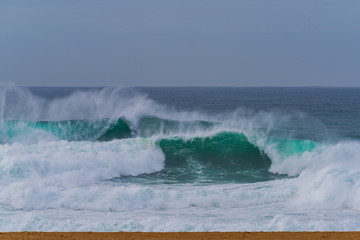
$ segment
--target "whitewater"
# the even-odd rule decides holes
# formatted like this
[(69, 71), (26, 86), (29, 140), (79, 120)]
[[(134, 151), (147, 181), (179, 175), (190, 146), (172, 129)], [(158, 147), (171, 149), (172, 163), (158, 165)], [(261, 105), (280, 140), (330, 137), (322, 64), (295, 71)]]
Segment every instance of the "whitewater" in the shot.
[(8, 85), (0, 87), (0, 231), (323, 231), (360, 230), (360, 88), (48, 88), (44, 87), (30, 88)]

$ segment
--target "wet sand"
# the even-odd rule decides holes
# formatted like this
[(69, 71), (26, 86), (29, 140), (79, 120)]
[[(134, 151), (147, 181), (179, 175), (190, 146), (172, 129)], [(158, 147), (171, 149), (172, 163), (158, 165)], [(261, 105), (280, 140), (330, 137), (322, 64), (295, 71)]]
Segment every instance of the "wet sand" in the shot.
[(27, 239), (34, 240), (73, 239), (102, 240), (127, 239), (147, 239), (151, 240), (160, 239), (203, 239), (211, 240), (212, 239), (228, 239), (265, 240), (286, 239), (297, 240), (310, 239), (314, 240), (321, 239), (360, 239), (360, 232), (201, 232), (191, 233), (187, 232), (183, 233), (149, 233), (137, 232), (133, 233), (127, 232), (110, 233), (88, 232), (11, 232), (7, 233), (0, 233), (0, 239), (3, 240)]

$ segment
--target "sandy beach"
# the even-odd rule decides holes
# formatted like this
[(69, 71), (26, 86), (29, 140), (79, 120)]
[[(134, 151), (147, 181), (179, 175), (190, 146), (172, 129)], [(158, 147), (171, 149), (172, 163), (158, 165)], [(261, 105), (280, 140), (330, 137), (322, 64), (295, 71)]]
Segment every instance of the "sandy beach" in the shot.
[(6, 233), (0, 233), (0, 239), (4, 240), (27, 239), (33, 240), (37, 239), (41, 240), (44, 239), (48, 240), (59, 239), (85, 239), (89, 240), (98, 239), (104, 240), (123, 239), (174, 239), (205, 239), (209, 240), (214, 239), (240, 239), (253, 240), (257, 239), (261, 240), (265, 239), (269, 240), (282, 239), (290, 239), (294, 240), (311, 239), (315, 240), (320, 239), (360, 239), (360, 232), (190, 232), (155, 233), (135, 232), (118, 232), (114, 233), (104, 232), (101, 233), (97, 232), (10, 232)]

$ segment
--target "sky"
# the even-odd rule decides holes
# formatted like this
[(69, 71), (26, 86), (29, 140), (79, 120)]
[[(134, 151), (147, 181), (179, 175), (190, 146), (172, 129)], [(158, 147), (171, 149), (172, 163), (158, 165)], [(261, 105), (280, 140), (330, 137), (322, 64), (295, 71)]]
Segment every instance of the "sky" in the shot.
[(360, 0), (354, 0), (31, 0), (0, 0), (0, 82), (28, 86), (360, 86)]

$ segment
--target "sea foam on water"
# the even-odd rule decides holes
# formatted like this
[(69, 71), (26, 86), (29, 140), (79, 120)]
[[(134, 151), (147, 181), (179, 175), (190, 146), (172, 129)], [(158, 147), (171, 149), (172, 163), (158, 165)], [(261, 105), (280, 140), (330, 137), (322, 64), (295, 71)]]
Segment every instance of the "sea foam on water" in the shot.
[(336, 138), (319, 140), (303, 130), (300, 119), (307, 119), (306, 114), (265, 110), (238, 109), (213, 113), (206, 112), (200, 103), (198, 110), (189, 111), (158, 103), (145, 94), (130, 88), (72, 89), (52, 89), (53, 95), (42, 92), (35, 94), (28, 89), (14, 86), (1, 87), (0, 95), (0, 230), (5, 231), (228, 231), (329, 230), (359, 230), (360, 186), (360, 142), (355, 139)]

